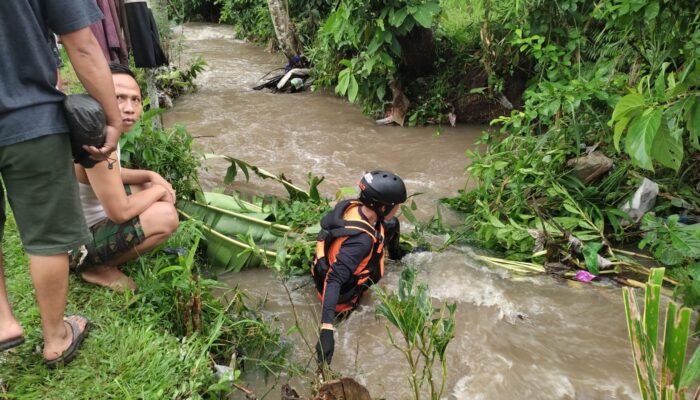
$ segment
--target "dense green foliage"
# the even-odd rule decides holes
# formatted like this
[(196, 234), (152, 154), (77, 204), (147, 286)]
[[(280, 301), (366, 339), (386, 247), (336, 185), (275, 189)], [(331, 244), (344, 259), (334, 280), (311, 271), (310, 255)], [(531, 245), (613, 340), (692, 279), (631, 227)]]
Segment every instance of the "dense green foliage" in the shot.
[[(388, 82), (396, 78), (397, 68), (401, 55), (400, 37), (408, 35), (416, 26), (431, 28), (434, 16), (440, 12), (439, 0), (379, 1), (368, 2), (357, 0), (344, 0), (339, 3), (339, 7), (328, 17), (320, 34), (318, 46), (314, 57), (319, 73), (320, 85), (335, 81), (337, 75), (336, 95), (347, 96), (352, 103), (359, 97), (370, 105), (384, 102)], [(340, 67), (339, 73), (335, 65)]]
[(123, 134), (120, 139), (122, 165), (129, 168), (144, 169), (157, 172), (172, 184), (179, 197), (194, 198), (195, 193), (200, 190), (198, 180), (198, 172), (201, 165), (201, 155), (192, 149), (192, 137), (183, 126), (177, 125), (173, 128), (161, 130), (153, 130), (152, 119), (164, 110), (147, 110), (130, 132)]
[[(661, 192), (654, 209), (660, 215), (700, 213), (698, 154), (697, 104), (700, 99), (698, 57), (698, 28), (697, 9), (692, 2), (648, 1), (615, 1), (592, 3), (580, 1), (558, 2), (520, 2), (517, 17), (505, 25), (509, 28), (501, 42), (513, 47), (518, 57), (527, 59), (534, 74), (524, 95), (524, 107), (494, 121), (500, 131), (483, 134), (482, 142), (488, 146), (484, 153), (469, 152), (473, 162), (466, 170), (477, 186), (474, 190), (463, 192), (448, 203), (467, 213), (465, 231), (487, 246), (503, 250), (516, 258), (556, 261), (569, 251), (568, 236), (573, 235), (592, 248), (603, 249), (602, 254), (615, 259), (617, 255), (610, 243), (648, 236), (644, 243), (661, 250), (661, 240), (666, 237), (664, 253), (679, 252), (688, 255), (674, 264), (684, 267), (696, 259), (691, 255), (699, 249), (697, 229), (693, 231), (695, 241), (685, 242), (667, 239), (687, 230), (673, 215), (666, 226), (662, 220), (649, 217), (641, 228), (618, 209), (645, 176), (659, 183)], [(588, 148), (596, 148), (615, 161), (612, 170), (598, 180), (587, 184), (572, 175), (567, 161), (586, 154)], [(533, 255), (537, 236), (543, 236), (548, 244), (558, 244), (560, 252), (550, 246), (545, 253)], [(690, 295), (685, 286), (686, 301), (697, 301), (699, 292)], [(668, 263), (668, 257), (654, 251), (660, 261)], [(673, 273), (678, 278), (688, 277), (683, 273)]]

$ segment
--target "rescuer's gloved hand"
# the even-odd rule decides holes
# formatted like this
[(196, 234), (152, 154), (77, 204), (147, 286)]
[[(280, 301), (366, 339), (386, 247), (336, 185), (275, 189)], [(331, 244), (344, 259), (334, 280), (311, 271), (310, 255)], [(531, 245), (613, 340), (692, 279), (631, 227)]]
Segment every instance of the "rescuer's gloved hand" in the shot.
[(385, 247), (388, 252), (389, 259), (399, 261), (408, 253), (403, 249), (401, 248), (400, 239), (400, 224), (397, 218), (394, 217), (384, 222), (385, 230)]
[(334, 330), (330, 329), (321, 329), (320, 334), (319, 340), (316, 346), (317, 359), (319, 364), (324, 364), (322, 363), (330, 364), (333, 355), (335, 342), (334, 339)]

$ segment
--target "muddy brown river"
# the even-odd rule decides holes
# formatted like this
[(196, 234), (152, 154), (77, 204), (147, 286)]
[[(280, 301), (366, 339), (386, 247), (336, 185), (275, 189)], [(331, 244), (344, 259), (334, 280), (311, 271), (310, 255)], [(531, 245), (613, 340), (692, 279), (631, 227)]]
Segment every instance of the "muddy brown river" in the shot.
[[(282, 57), (270, 54), (258, 47), (235, 39), (232, 27), (212, 25), (187, 25), (183, 30), (184, 59), (199, 54), (210, 64), (197, 80), (199, 91), (182, 97), (164, 117), (166, 125), (184, 123), (205, 151), (236, 157), (275, 173), (282, 173), (303, 186), (308, 172), (327, 178), (320, 189), (331, 197), (340, 187), (354, 186), (364, 171), (379, 168), (392, 170), (403, 177), (410, 192), (424, 192), (416, 198), (421, 219), (434, 214), (436, 200), (465, 187), (466, 149), (471, 148), (485, 126), (448, 127), (437, 137), (435, 127), (416, 128), (380, 127), (362, 115), (358, 107), (326, 93), (275, 94), (251, 90), (262, 75), (285, 64)], [(448, 348), (449, 375), (443, 399), (635, 399), (639, 397), (628, 341), (620, 288), (594, 287), (544, 276), (522, 278), (488, 268), (474, 259), (474, 248), (460, 247), (441, 253), (418, 253), (407, 256), (401, 263), (390, 263), (380, 286), (395, 290), (401, 268), (409, 264), (418, 268), (420, 281), (428, 283), (436, 303), (444, 301), (457, 303), (456, 336)], [(368, 295), (360, 309), (338, 327), (332, 369), (365, 384), (374, 398), (411, 399), (406, 359), (388, 343), (385, 321), (374, 316), (375, 300)], [(315, 345), (320, 306), (307, 276), (288, 281), (292, 302), (280, 280), (267, 270), (248, 270), (220, 278), (258, 298), (267, 297), (265, 311), (285, 333), (294, 325), (294, 309), (302, 328), (283, 337), (294, 346), (294, 359), (304, 364), (313, 354), (302, 338)], [(251, 370), (242, 377), (259, 398), (280, 399), (279, 385), (289, 380), (285, 375), (276, 383)], [(226, 163), (210, 159), (201, 175), (204, 188), (222, 187)], [(251, 193), (284, 194), (279, 185), (253, 178), (250, 183), (237, 182), (231, 188)], [(300, 392), (310, 393), (306, 379), (296, 378), (291, 382)]]

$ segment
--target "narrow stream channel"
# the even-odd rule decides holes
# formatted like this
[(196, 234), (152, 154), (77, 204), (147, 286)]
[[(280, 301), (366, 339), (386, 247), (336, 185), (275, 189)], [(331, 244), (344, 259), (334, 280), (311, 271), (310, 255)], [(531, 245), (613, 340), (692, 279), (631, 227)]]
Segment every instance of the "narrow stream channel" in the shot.
[[(378, 168), (392, 169), (405, 179), (410, 192), (425, 192), (417, 198), (423, 219), (433, 215), (436, 199), (453, 194), (465, 185), (464, 168), (469, 164), (463, 152), (473, 146), (483, 127), (459, 126), (436, 136), (434, 127), (416, 128), (379, 127), (342, 99), (324, 93), (274, 94), (250, 90), (260, 76), (284, 64), (283, 58), (250, 44), (234, 39), (232, 27), (196, 24), (184, 26), (184, 57), (201, 54), (210, 66), (198, 80), (199, 90), (178, 100), (174, 108), (165, 115), (165, 124), (184, 123), (205, 151), (236, 157), (303, 183), (308, 172), (327, 177), (320, 189), (329, 196), (342, 186), (354, 186), (363, 171)], [(418, 268), (420, 281), (427, 282), (436, 301), (457, 302), (457, 335), (448, 348), (449, 377), (444, 399), (636, 399), (638, 395), (619, 287), (592, 287), (549, 277), (519, 278), (485, 267), (475, 260), (471, 248), (460, 248), (441, 253), (420, 253), (408, 255), (401, 264), (390, 263), (380, 286), (395, 290), (400, 269), (408, 263)], [(374, 398), (409, 399), (408, 370), (403, 356), (389, 345), (384, 320), (374, 317), (375, 301), (370, 297), (337, 331), (333, 369), (366, 385)], [(314, 344), (320, 306), (308, 278), (296, 278), (289, 282), (294, 309), (281, 282), (268, 270), (248, 270), (221, 278), (257, 297), (267, 297), (265, 311), (278, 320), (283, 332), (293, 326), (295, 309), (307, 340)], [(221, 186), (227, 164), (211, 160), (202, 176), (204, 189)], [(235, 183), (237, 190), (283, 194), (277, 184), (253, 179), (249, 184)], [(295, 346), (295, 357), (302, 362), (312, 355), (297, 331), (284, 338)], [(244, 378), (259, 396), (271, 386), (258, 374), (248, 372)], [(271, 389), (266, 399), (279, 399), (279, 387)], [(293, 381), (299, 391), (309, 393), (301, 380)]]

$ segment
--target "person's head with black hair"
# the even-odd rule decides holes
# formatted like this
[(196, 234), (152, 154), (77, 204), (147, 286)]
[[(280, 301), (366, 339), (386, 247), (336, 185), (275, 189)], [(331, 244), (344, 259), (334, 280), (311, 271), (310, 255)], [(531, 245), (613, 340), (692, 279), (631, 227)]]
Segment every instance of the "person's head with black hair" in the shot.
[(125, 74), (130, 76), (135, 79), (136, 79), (136, 77), (133, 71), (127, 66), (117, 63), (110, 63), (109, 65), (110, 71), (114, 74)]
[(112, 63), (109, 66), (112, 73), (113, 82), (118, 105), (121, 112), (124, 133), (129, 131), (140, 117), (142, 112), (142, 97), (140, 88), (136, 80), (134, 72), (126, 66), (120, 64)]

